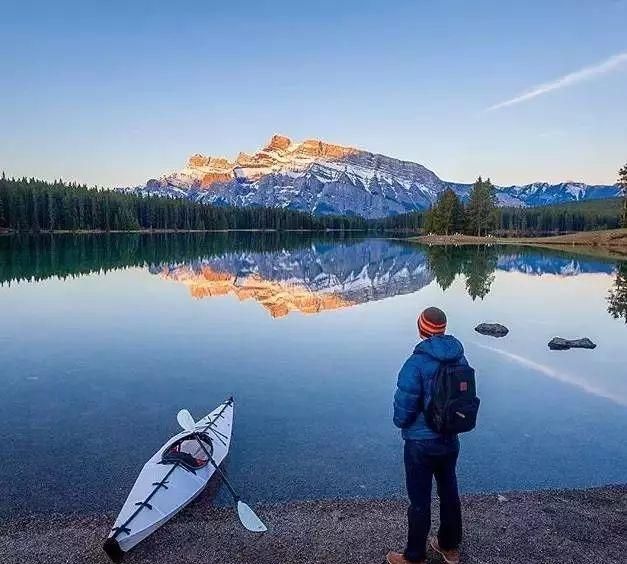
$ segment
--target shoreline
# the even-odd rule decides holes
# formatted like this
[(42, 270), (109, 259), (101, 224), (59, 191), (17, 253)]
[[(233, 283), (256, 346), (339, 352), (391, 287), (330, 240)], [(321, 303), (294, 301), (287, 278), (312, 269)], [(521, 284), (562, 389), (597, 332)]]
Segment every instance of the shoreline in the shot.
[(627, 228), (611, 230), (579, 232), (569, 234), (544, 237), (507, 237), (456, 235), (424, 235), (405, 239), (407, 242), (430, 246), (466, 246), (489, 245), (520, 246), (549, 249), (602, 258), (621, 259), (627, 259)]
[(409, 241), (427, 244), (443, 245), (450, 244), (466, 245), (487, 244), (502, 244), (555, 246), (560, 247), (583, 246), (614, 247), (627, 249), (627, 228), (610, 230), (584, 231), (561, 235), (533, 237), (507, 237), (463, 235), (459, 234), (451, 235), (425, 235), (407, 238)]
[[(370, 564), (384, 562), (386, 551), (402, 549), (406, 530), (406, 501), (402, 499), (309, 501), (254, 505), (255, 509), (268, 525), (268, 533), (255, 535), (242, 529), (232, 507), (213, 507), (208, 496), (203, 495), (124, 557), (128, 564), (168, 563), (207, 564)], [(465, 531), (461, 562), (468, 564), (560, 563), (572, 562), (618, 564), (627, 550), (627, 484), (581, 489), (504, 492), (505, 501), (492, 494), (462, 495)], [(114, 513), (36, 515), (0, 520), (0, 554), (3, 563), (48, 563), (91, 564), (108, 562), (100, 547), (115, 517)], [(430, 554), (427, 562), (442, 562)], [(436, 519), (438, 512), (436, 503), (433, 513)]]
[(0, 236), (5, 235), (31, 236), (52, 235), (90, 235), (113, 234), (175, 234), (198, 233), (237, 233), (241, 232), (260, 233), (367, 233), (367, 230), (353, 229), (293, 229), (255, 228), (245, 229), (240, 229), (146, 229), (124, 230), (41, 230), (36, 232), (30, 231), (21, 231), (4, 229), (0, 229)]

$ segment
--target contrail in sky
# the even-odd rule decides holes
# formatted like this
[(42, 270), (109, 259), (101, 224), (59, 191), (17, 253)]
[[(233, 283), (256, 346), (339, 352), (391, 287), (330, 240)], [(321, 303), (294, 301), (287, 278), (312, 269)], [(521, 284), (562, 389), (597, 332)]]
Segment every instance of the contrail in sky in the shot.
[(489, 107), (484, 111), (488, 112), (518, 104), (529, 100), (555, 90), (567, 87), (614, 71), (623, 66), (627, 66), (627, 52), (623, 52), (612, 56), (598, 64), (586, 67), (577, 71), (568, 74), (549, 82), (541, 84), (520, 95), (513, 98)]

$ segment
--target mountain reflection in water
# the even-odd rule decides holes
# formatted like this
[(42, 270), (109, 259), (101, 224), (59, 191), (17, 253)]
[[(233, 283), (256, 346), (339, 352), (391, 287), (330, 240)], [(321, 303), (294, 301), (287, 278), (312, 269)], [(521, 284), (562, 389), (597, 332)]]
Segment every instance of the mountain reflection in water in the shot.
[(607, 297), (608, 311), (612, 317), (627, 319), (627, 265), (609, 260), (576, 256), (559, 251), (512, 247), (478, 246), (423, 247), (385, 239), (365, 239), (338, 237), (313, 237), (299, 234), (261, 233), (186, 233), (182, 234), (121, 234), (0, 237), (0, 285), (24, 280), (35, 281), (53, 277), (64, 278), (131, 267), (146, 267), (152, 273), (186, 285), (194, 298), (234, 295), (241, 300), (255, 299), (275, 318), (287, 316), (291, 312), (312, 314), (416, 292), (435, 281), (445, 291), (459, 276), (463, 278), (467, 294), (474, 300), (484, 298), (490, 293), (497, 271), (519, 272), (530, 276), (553, 275), (568, 277), (591, 273), (600, 273), (615, 276), (615, 283)]
[(293, 311), (316, 313), (414, 292), (429, 284), (434, 279), (428, 268), (426, 253), (411, 247), (396, 245), (383, 240), (369, 240), (344, 244), (330, 245), (312, 243), (305, 248), (262, 253), (254, 252), (235, 252), (182, 264), (161, 266), (151, 270), (167, 279), (180, 281), (187, 285), (194, 297), (206, 297), (231, 293), (242, 299), (253, 298), (263, 305), (273, 317), (282, 317)]
[(313, 243), (305, 248), (265, 252), (230, 252), (189, 262), (154, 265), (149, 270), (165, 279), (185, 284), (194, 298), (207, 298), (232, 294), (241, 300), (255, 299), (276, 319), (295, 311), (312, 314), (416, 292), (435, 281), (443, 290), (447, 290), (459, 274), (463, 276), (467, 293), (473, 300), (485, 298), (490, 292), (497, 270), (522, 273), (535, 276), (550, 274), (567, 277), (585, 273), (612, 274), (617, 270), (612, 263), (582, 260), (572, 257), (493, 247), (419, 247), (376, 239), (331, 245)]

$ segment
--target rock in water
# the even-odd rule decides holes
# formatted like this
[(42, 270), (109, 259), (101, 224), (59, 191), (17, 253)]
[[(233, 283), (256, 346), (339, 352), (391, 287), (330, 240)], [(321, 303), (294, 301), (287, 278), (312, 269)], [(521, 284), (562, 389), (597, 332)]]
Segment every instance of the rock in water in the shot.
[(478, 333), (499, 338), (508, 335), (509, 329), (503, 325), (496, 323), (480, 323), (475, 329)]
[(597, 345), (588, 338), (570, 340), (558, 337), (554, 337), (548, 344), (549, 348), (552, 350), (568, 350), (574, 348), (594, 349)]

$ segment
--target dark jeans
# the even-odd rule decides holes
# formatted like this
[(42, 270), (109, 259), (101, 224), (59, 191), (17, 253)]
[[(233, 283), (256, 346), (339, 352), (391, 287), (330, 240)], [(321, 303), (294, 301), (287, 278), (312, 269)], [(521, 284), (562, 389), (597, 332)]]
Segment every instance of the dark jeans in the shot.
[(456, 437), (451, 439), (409, 440), (405, 441), (404, 455), (407, 487), (410, 503), (408, 511), (408, 541), (404, 554), (407, 560), (420, 561), (426, 559), (426, 543), (431, 524), (431, 504), (432, 478), (436, 479), (438, 496), (440, 500), (440, 526), (438, 534), (439, 546), (444, 549), (458, 548), (461, 542), (462, 530), (461, 508), (458, 491), (456, 475), (456, 464), (459, 452), (459, 443)]

